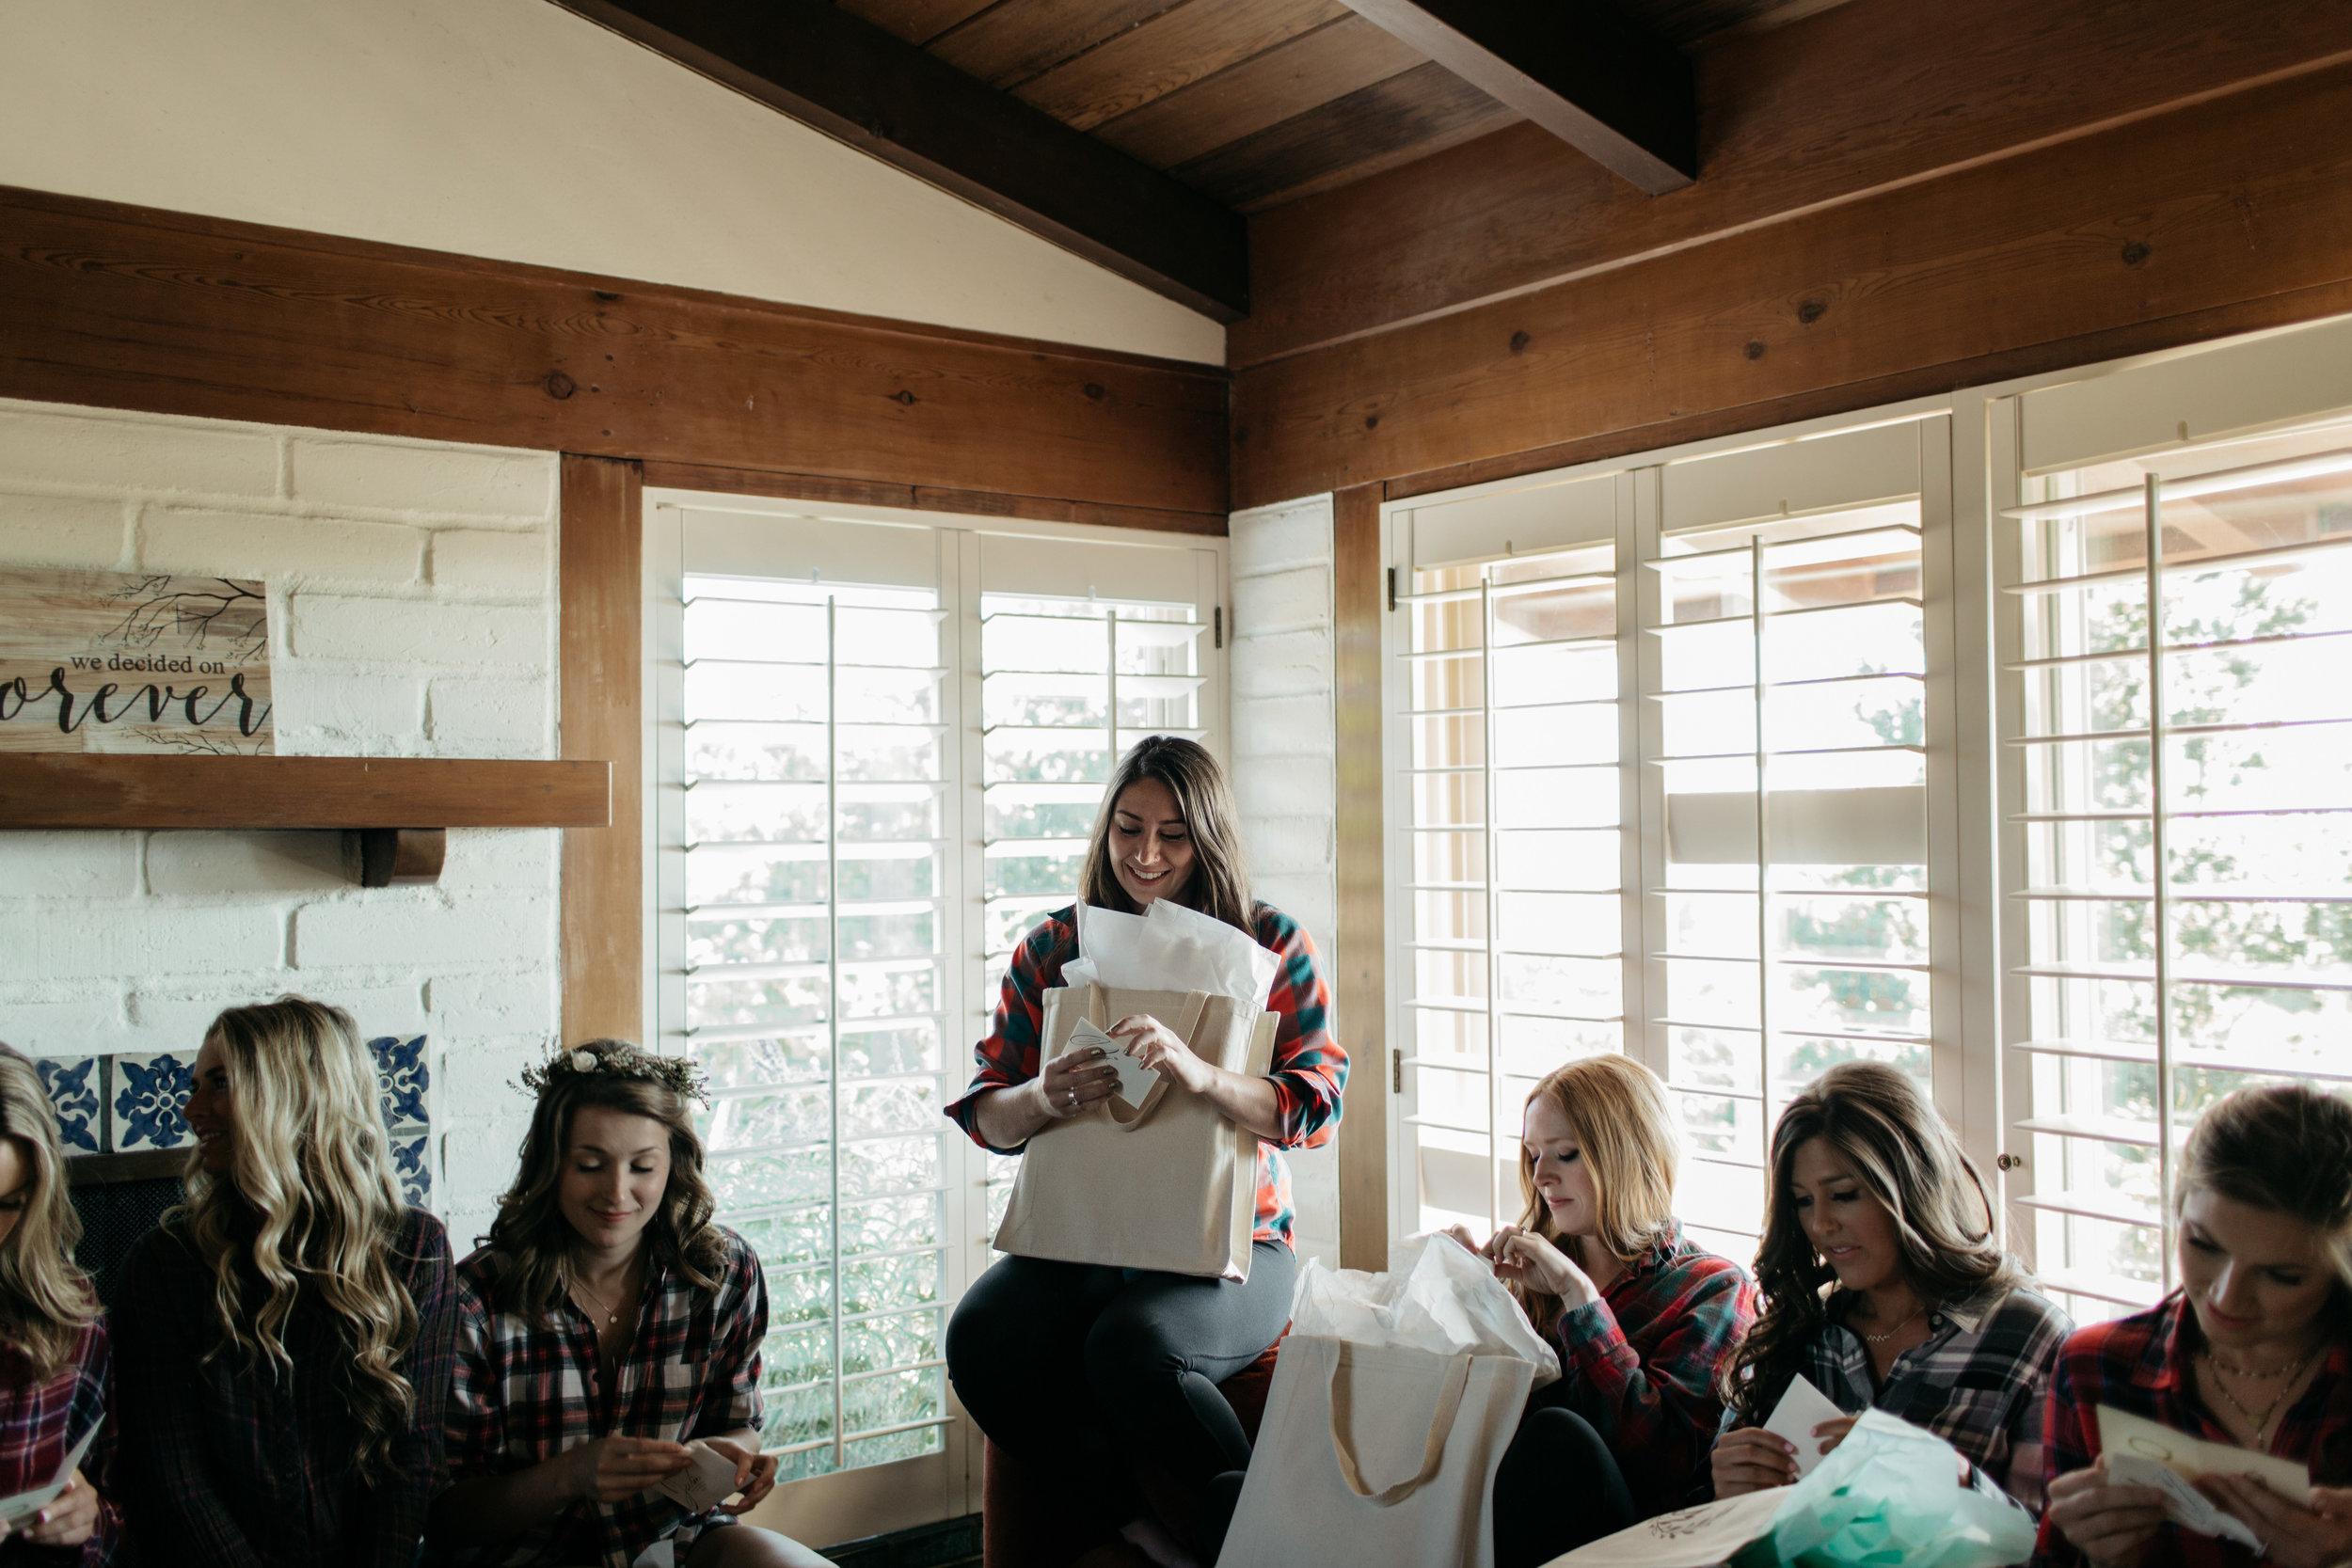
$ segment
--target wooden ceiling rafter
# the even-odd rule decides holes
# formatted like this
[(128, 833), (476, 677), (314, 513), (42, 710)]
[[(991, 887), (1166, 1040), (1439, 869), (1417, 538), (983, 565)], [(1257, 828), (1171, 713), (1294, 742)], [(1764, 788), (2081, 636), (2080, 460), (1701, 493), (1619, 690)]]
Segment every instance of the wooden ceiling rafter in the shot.
[(554, 3), (1007, 219), (1164, 296), (1228, 324), (1248, 315), (1247, 227), (1233, 212), (1194, 189), (827, 0), (570, 0)]
[(1519, 0), (1344, 0), (1349, 7), (1452, 73), (1653, 196), (1686, 187), (1696, 179), (1698, 144), (1694, 78), (1690, 60), (1675, 46), (1601, 0), (1555, 0), (1537, 6)]

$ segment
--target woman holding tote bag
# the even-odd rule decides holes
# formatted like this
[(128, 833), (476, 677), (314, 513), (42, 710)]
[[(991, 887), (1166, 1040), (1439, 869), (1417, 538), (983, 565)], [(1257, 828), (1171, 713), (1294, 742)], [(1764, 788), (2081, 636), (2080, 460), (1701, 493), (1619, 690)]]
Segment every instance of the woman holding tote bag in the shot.
[(2044, 1391), (2071, 1320), (2026, 1284), (2001, 1246), (1990, 1196), (1977, 1169), (1911, 1077), (1883, 1063), (1854, 1060), (1832, 1068), (1785, 1107), (1772, 1137), (1765, 1227), (1756, 1266), (1767, 1307), (1726, 1375), (1727, 1427), (1710, 1459), (1714, 1495), (1724, 1497), (1792, 1482), (1798, 1474), (1793, 1445), (1762, 1428), (1799, 1374), (1848, 1415), (1820, 1424), (1810, 1438), (1823, 1454), (1833, 1449), (1865, 1409), (1880, 1408), (1944, 1437), (1969, 1462), (1967, 1484), (2011, 1498), (2038, 1514), (2042, 1499)]
[[(1194, 1485), (1248, 1465), (1249, 1443), (1216, 1384), (1256, 1359), (1279, 1335), (1289, 1316), (1295, 1277), (1289, 1175), (1276, 1148), (1321, 1147), (1334, 1136), (1348, 1061), (1325, 1026), (1328, 997), (1311, 940), (1295, 921), (1251, 897), (1229, 789), (1214, 757), (1188, 739), (1147, 736), (1120, 761), (1097, 816), (1081, 877), (1085, 902), (1132, 915), (1164, 897), (1245, 930), (1282, 960), (1267, 1006), (1279, 1020), (1268, 1074), (1236, 1074), (1201, 1060), (1163, 1022), (1144, 1014), (1119, 1019), (1106, 1031), (1140, 1061), (1258, 1138), (1256, 1222), (1247, 1280), (1216, 1279), (1016, 1257), (1001, 1258), (962, 1297), (948, 1326), (946, 1357), (960, 1400), (985, 1433), (1013, 1456), (1047, 1465), (1073, 1453), (1144, 1451)], [(1118, 1078), (1097, 1049), (1041, 1064), (1041, 992), (1062, 983), (1063, 966), (1079, 956), (1074, 908), (1045, 915), (1012, 956), (990, 1035), (975, 1047), (978, 1069), (967, 1093), (946, 1110), (982, 1147), (1009, 1154), (1053, 1122), (1085, 1113), (1113, 1094)], [(1166, 1563), (1189, 1560), (1144, 1509), (1120, 1466), (1089, 1463), (1074, 1470), (1059, 1499)]]
[(1756, 1316), (1756, 1291), (1740, 1266), (1684, 1239), (1672, 1209), (1677, 1160), (1674, 1124), (1662, 1085), (1641, 1064), (1613, 1053), (1575, 1061), (1545, 1076), (1526, 1100), (1519, 1172), (1525, 1212), (1519, 1224), (1504, 1226), (1480, 1249), (1458, 1225), (1450, 1233), (1486, 1257), (1561, 1356), (1562, 1377), (1535, 1391), (1495, 1479), (1494, 1534), (1496, 1568), (1528, 1568), (1682, 1504), (1706, 1466), (1722, 1409), (1717, 1379)]

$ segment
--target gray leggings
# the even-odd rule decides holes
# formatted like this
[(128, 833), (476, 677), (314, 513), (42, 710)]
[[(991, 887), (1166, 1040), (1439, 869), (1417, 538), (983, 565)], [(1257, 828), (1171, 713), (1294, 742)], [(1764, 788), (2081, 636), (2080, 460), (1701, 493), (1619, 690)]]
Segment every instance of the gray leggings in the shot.
[(1216, 1384), (1250, 1364), (1279, 1337), (1289, 1317), (1296, 1264), (1283, 1243), (1258, 1241), (1246, 1283), (1008, 1257), (992, 1266), (963, 1296), (947, 1326), (946, 1355), (957, 1395), (984, 1433), (1019, 1460), (1042, 1465), (1059, 1458), (1090, 1461), (1105, 1438), (1154, 1456), (1180, 1479), (1198, 1487), (1221, 1471), (1247, 1467), (1250, 1444)]

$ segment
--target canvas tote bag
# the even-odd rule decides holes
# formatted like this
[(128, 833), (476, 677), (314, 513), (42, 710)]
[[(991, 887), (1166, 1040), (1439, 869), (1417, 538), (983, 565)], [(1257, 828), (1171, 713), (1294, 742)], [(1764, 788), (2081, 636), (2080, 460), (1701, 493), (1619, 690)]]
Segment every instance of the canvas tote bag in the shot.
[[(1225, 1119), (1211, 1104), (1161, 1077), (1138, 1107), (1114, 1097), (1073, 1117), (1053, 1121), (1029, 1140), (995, 1243), (997, 1250), (1018, 1256), (1242, 1280), (1248, 1277), (1256, 1212), (1257, 1135)], [(1279, 1016), (1251, 1002), (1222, 994), (1120, 990), (1089, 984), (1044, 990), (1041, 1061), (1059, 1055), (1081, 1018), (1104, 1028), (1133, 1013), (1149, 1013), (1179, 1036), (1203, 1061), (1253, 1077), (1269, 1071)]]
[(1271, 1568), (1306, 1562), (1344, 1562), (1351, 1568), (1492, 1568), (1491, 1483), (1533, 1388), (1558, 1376), (1559, 1361), (1484, 1261), (1443, 1236), (1402, 1243), (1388, 1275), (1328, 1270), (1311, 1259), (1303, 1269), (1246, 1481), (1219, 1560), (1219, 1568)]

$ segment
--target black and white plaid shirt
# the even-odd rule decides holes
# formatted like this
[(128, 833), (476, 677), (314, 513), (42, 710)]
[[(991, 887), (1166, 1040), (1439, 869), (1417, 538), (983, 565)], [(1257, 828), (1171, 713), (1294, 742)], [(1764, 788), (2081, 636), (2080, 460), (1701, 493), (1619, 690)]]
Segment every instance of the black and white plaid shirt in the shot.
[(1990, 1287), (1960, 1301), (1942, 1304), (1929, 1315), (1929, 1338), (1896, 1357), (1883, 1385), (1874, 1385), (1866, 1343), (1842, 1322), (1852, 1296), (1840, 1291), (1828, 1301), (1831, 1321), (1808, 1348), (1804, 1374), (1840, 1409), (1855, 1415), (1874, 1406), (1942, 1436), (1971, 1463), (1976, 1472), (2039, 1515), (2042, 1502), (2042, 1428), (2045, 1394), (2061, 1342), (2074, 1326), (2065, 1313), (2032, 1289)]

